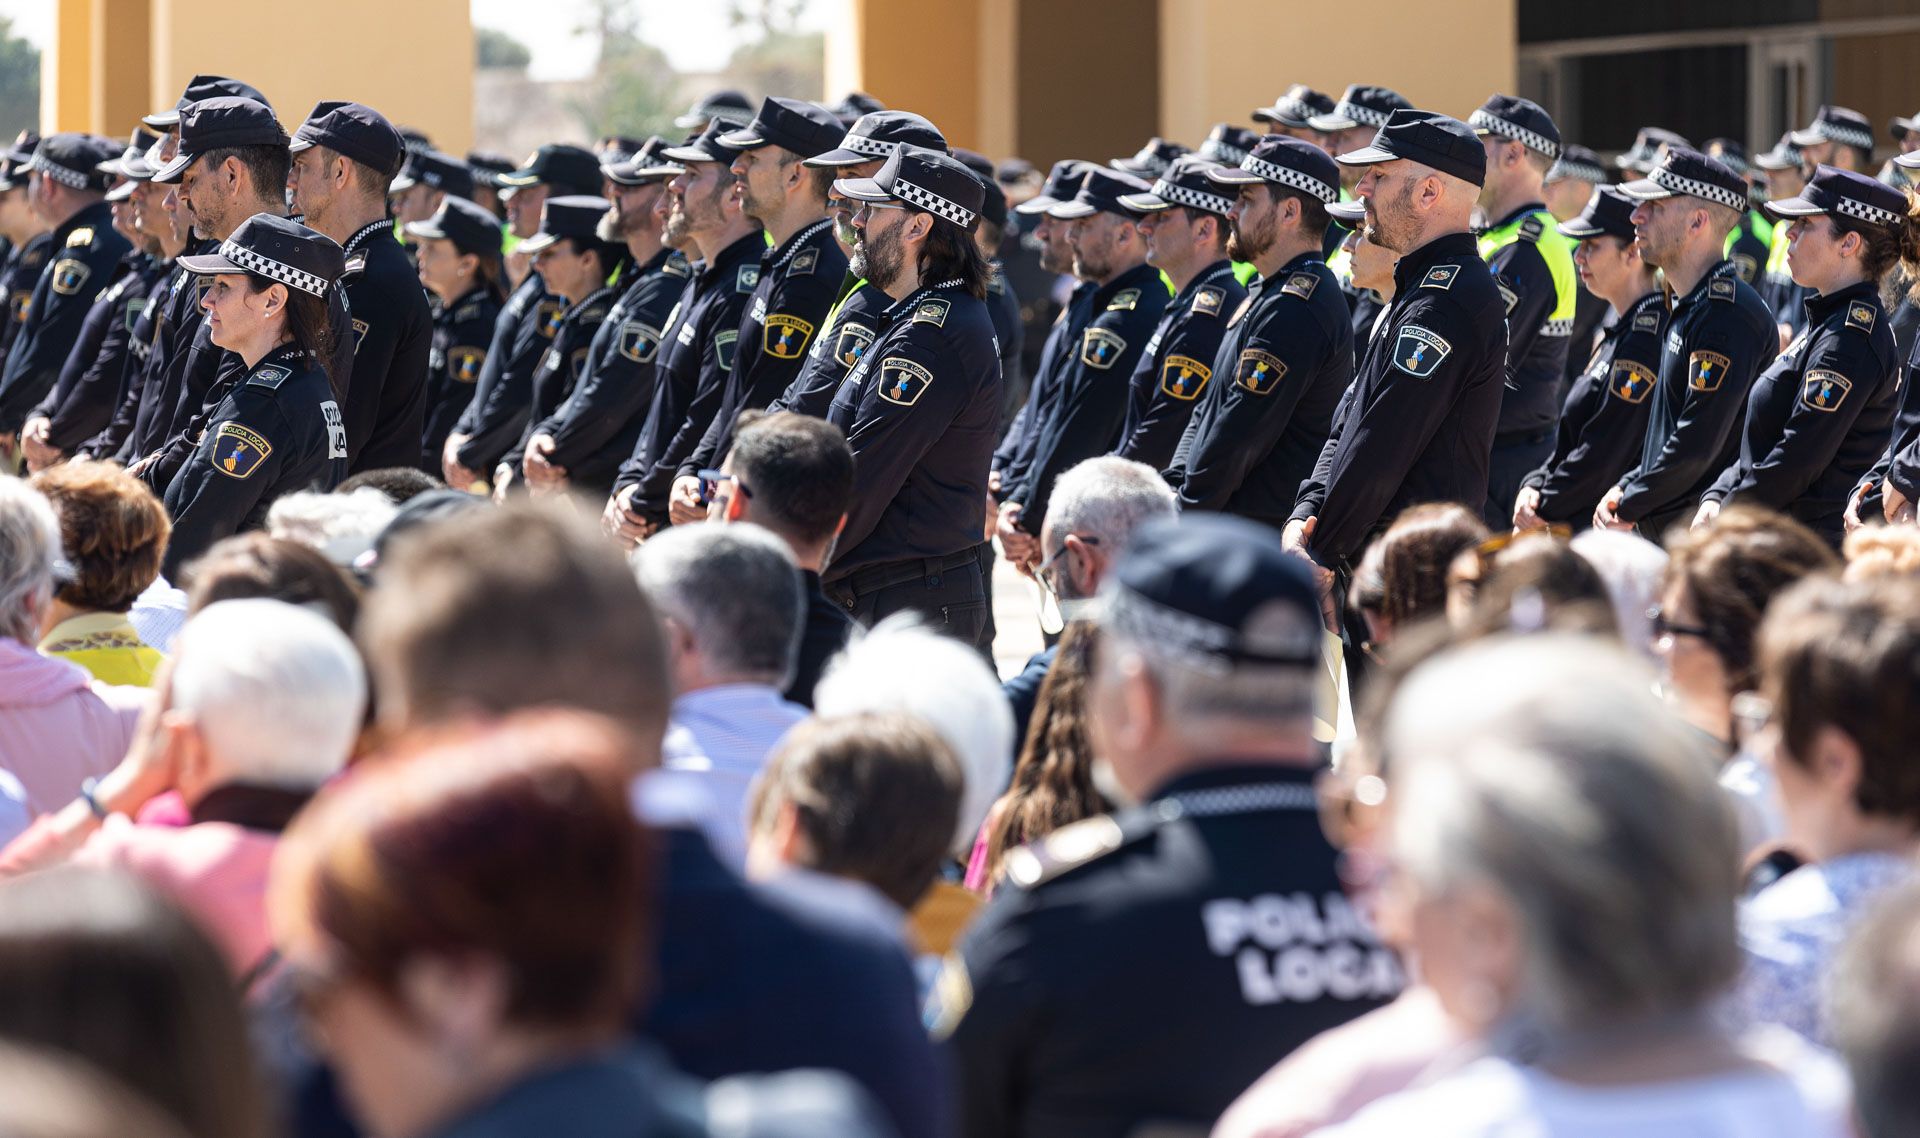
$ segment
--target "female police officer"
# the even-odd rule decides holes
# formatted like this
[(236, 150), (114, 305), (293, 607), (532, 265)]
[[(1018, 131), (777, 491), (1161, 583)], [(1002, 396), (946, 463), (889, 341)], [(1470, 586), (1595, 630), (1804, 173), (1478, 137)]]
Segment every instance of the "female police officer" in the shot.
[(165, 570), (168, 574), (221, 538), (260, 523), (270, 503), (285, 492), (309, 488), (329, 489), (343, 477), (348, 453), (341, 410), (333, 398), (328, 369), (333, 358), (327, 296), (345, 269), (341, 246), (299, 223), (260, 213), (245, 221), (211, 254), (179, 258), (182, 268), (213, 277), (202, 298), (213, 342), (241, 357), (247, 369), (219, 398), (189, 458), (167, 488), (164, 501), (175, 522)]
[(1804, 330), (1757, 379), (1749, 393), (1739, 455), (1707, 491), (1693, 523), (1698, 527), (1733, 500), (1789, 513), (1837, 546), (1843, 533), (1843, 515), (1853, 488), (1886, 450), (1895, 409), (1897, 372), (1895, 342), (1883, 305), (1880, 288), (1885, 276), (1920, 244), (1909, 218), (1906, 195), (1867, 176), (1822, 165), (1799, 196), (1766, 204), (1770, 213), (1791, 220), (1789, 268), (1796, 283), (1810, 289)]
[(429, 219), (405, 223), (404, 232), (417, 247), (416, 266), (421, 284), (439, 299), (429, 362), (428, 401), (422, 446), (422, 469), (438, 474), (446, 440), (472, 400), (504, 301), (500, 222), (496, 216), (469, 201), (448, 195)]

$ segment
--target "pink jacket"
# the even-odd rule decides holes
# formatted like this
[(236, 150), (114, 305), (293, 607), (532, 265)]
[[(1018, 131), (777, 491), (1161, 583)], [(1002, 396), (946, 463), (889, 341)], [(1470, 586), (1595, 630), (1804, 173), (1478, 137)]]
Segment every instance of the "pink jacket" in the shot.
[(137, 720), (150, 695), (146, 689), (120, 688), (95, 683), (84, 669), (66, 660), (44, 656), (31, 646), (9, 638), (0, 638), (0, 768), (14, 774), (25, 788), (29, 809), (36, 814), (55, 811), (74, 799), (84, 779), (104, 775), (123, 759)]
[(125, 870), (141, 878), (190, 914), (220, 947), (236, 977), (244, 976), (265, 957), (271, 942), (267, 927), (264, 902), (269, 866), (280, 835), (222, 822), (203, 822), (180, 827), (143, 824), (115, 815), (76, 852), (73, 864)]

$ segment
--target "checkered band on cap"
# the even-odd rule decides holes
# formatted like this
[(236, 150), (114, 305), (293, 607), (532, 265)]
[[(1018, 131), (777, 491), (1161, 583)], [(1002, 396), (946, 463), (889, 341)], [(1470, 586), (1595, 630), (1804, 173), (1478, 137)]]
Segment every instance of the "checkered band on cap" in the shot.
[(1825, 138), (1838, 143), (1869, 151), (1874, 148), (1873, 138), (1869, 133), (1854, 128), (1846, 124), (1826, 119), (1819, 119), (1813, 126), (1814, 131)]
[(1157, 176), (1164, 173), (1171, 165), (1171, 161), (1159, 155), (1150, 153), (1138, 156), (1134, 160), (1140, 168), (1150, 174)]
[(974, 212), (947, 198), (903, 179), (897, 178), (888, 190), (892, 196), (928, 211), (963, 228), (971, 228), (975, 218)]
[(1347, 101), (1343, 99), (1336, 106), (1330, 117), (1381, 128), (1386, 125), (1389, 117), (1388, 113)]
[(1600, 184), (1606, 183), (1609, 179), (1606, 171), (1598, 165), (1579, 160), (1570, 160), (1562, 155), (1549, 170), (1545, 180), (1549, 182), (1562, 179), (1575, 179)]
[(1468, 121), (1469, 125), (1520, 143), (1550, 158), (1558, 158), (1561, 146), (1545, 136), (1487, 112), (1483, 107), (1472, 112)]
[(1743, 212), (1748, 208), (1747, 195), (1713, 184), (1688, 178), (1675, 174), (1665, 165), (1652, 170), (1650, 178), (1655, 184), (1676, 194), (1690, 195)]
[(843, 139), (839, 148), (881, 159), (889, 158), (898, 149), (900, 144), (887, 142), (877, 139), (852, 133), (848, 133)]
[(1338, 200), (1338, 189), (1302, 171), (1268, 162), (1260, 158), (1250, 155), (1239, 164), (1241, 169), (1257, 175), (1266, 180), (1278, 183), (1314, 195), (1327, 204)]
[(219, 255), (243, 268), (284, 284), (321, 297), (326, 295), (329, 282), (316, 275), (272, 259), (237, 244), (229, 239), (221, 245)]
[[(1284, 96), (1276, 100), (1272, 109), (1281, 115), (1303, 122), (1310, 117), (1317, 117), (1316, 112), (1302, 100), (1291, 96)], [(1342, 110), (1349, 109), (1349, 105), (1343, 104), (1336, 109), (1336, 114)], [(1346, 116), (1361, 122), (1358, 115), (1350, 115)]]
[(1248, 151), (1223, 141), (1211, 139), (1202, 144), (1199, 153), (1203, 157), (1231, 165), (1239, 165), (1248, 155)]
[(47, 159), (42, 151), (37, 149), (27, 164), (28, 170), (40, 173), (63, 185), (76, 189), (86, 189), (89, 181), (88, 175), (82, 172), (77, 172), (56, 164)]
[(1858, 220), (1889, 227), (1896, 227), (1902, 219), (1901, 215), (1884, 208), (1843, 196), (1836, 196), (1834, 209), (1830, 212), (1836, 212)]
[(1175, 184), (1162, 179), (1155, 182), (1151, 191), (1153, 195), (1167, 202), (1224, 215), (1234, 204), (1233, 200), (1224, 196), (1204, 192)]

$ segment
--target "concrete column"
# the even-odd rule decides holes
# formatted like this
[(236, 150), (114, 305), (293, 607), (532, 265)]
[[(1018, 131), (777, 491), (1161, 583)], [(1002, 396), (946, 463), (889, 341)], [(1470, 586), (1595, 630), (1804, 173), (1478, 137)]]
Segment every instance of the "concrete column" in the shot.
[(93, 27), (92, 0), (55, 0), (55, 17), (52, 38), (41, 58), (41, 129), (43, 134), (59, 131), (91, 130), (93, 118), (93, 94), (90, 80)]
[(123, 137), (130, 133), (140, 116), (159, 108), (149, 104), (149, 76), (150, 0), (90, 0), (91, 43), (88, 55), (89, 100), (91, 117), (88, 129), (113, 137)]

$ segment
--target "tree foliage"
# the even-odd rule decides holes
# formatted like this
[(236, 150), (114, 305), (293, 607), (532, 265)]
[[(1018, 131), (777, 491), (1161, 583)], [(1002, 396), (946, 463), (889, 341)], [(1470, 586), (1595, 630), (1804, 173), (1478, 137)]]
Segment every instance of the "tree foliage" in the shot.
[(476, 66), (481, 69), (502, 69), (525, 71), (531, 61), (531, 50), (522, 42), (506, 32), (497, 29), (475, 26), (474, 31)]
[(10, 142), (20, 130), (38, 127), (40, 114), (40, 50), (31, 43), (15, 34), (12, 19), (0, 15), (0, 141)]

